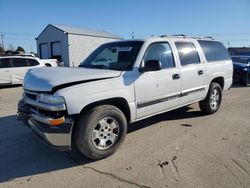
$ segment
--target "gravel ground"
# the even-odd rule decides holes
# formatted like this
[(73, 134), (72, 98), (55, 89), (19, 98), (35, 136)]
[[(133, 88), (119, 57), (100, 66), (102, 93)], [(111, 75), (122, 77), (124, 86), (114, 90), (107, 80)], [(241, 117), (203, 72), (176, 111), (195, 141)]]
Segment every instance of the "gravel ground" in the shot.
[(16, 121), (16, 104), (22, 93), (22, 87), (0, 88), (0, 187), (91, 187), (187, 187), (250, 187), (250, 88), (244, 87), (235, 87), (224, 94), (224, 99), (220, 109), (215, 115), (203, 116), (196, 104), (144, 120), (129, 126), (127, 137), (122, 147), (115, 155), (100, 161), (91, 161), (85, 158), (78, 160), (72, 158), (65, 152), (56, 151), (43, 144), (29, 128), (23, 126), (21, 122)]

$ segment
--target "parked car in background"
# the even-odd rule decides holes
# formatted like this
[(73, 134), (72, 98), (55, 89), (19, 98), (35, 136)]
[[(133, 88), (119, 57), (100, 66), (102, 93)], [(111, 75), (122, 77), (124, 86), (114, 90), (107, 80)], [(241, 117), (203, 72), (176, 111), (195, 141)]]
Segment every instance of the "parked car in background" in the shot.
[(6, 56), (4, 57), (0, 57), (0, 85), (7, 85), (18, 84), (22, 84), (24, 76), (29, 69), (31, 69), (39, 67), (45, 67), (45, 65), (44, 63), (40, 61), (40, 59), (35, 57), (29, 56)]
[(250, 82), (250, 56), (240, 55), (234, 55), (236, 56), (231, 56), (233, 62), (234, 72), (233, 77), (235, 82), (239, 82), (242, 84), (240, 85), (248, 86)]
[(50, 67), (55, 67), (60, 66), (60, 67), (64, 66), (62, 62), (60, 62), (56, 59), (41, 59), (39, 60), (45, 64), (45, 66)]
[(34, 58), (36, 57), (37, 59), (37, 60), (41, 61), (44, 65), (48, 67), (52, 67), (63, 66), (63, 62), (60, 62), (56, 59), (40, 59), (38, 58), (33, 54), (20, 54), (17, 56), (28, 57), (34, 57)]

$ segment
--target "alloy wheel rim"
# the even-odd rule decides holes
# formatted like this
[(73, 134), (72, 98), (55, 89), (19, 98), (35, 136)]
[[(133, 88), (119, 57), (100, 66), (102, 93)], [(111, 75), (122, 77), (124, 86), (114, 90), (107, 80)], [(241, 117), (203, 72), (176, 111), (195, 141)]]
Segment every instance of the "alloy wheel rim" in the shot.
[(220, 94), (218, 90), (219, 89), (214, 89), (212, 92), (210, 99), (210, 105), (213, 110), (216, 110), (218, 108), (220, 101)]
[(117, 121), (113, 118), (109, 117), (105, 117), (98, 121), (98, 122), (95, 126), (92, 132), (92, 142), (96, 148), (100, 150), (104, 150), (109, 148), (114, 145), (114, 144), (117, 140), (119, 133), (119, 127)]

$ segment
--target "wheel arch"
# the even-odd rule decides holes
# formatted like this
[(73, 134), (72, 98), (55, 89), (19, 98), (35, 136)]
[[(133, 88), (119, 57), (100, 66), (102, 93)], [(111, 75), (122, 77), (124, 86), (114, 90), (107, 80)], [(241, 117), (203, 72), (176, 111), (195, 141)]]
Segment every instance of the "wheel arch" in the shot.
[(211, 81), (210, 85), (212, 82), (218, 83), (221, 87), (222, 91), (223, 91), (225, 83), (224, 78), (225, 77), (220, 76), (215, 78)]
[(73, 137), (77, 122), (78, 122), (81, 116), (82, 115), (88, 111), (88, 110), (97, 106), (104, 105), (112, 105), (116, 107), (122, 111), (125, 116), (126, 119), (128, 123), (130, 122), (131, 118), (131, 112), (128, 103), (126, 99), (119, 97), (115, 97), (117, 98), (103, 99), (105, 100), (96, 101), (87, 105), (83, 108), (79, 114), (75, 115), (75, 118), (74, 123), (71, 129), (71, 148), (73, 145)]
[(87, 110), (97, 106), (104, 105), (112, 105), (116, 107), (122, 111), (125, 116), (127, 120), (127, 122), (130, 122), (131, 117), (130, 110), (128, 103), (126, 99), (119, 97), (114, 98), (106, 99), (94, 102), (89, 104), (82, 109), (80, 113), (81, 114), (85, 113)]
[(117, 98), (103, 99), (105, 100), (96, 101), (87, 105), (83, 108), (82, 109), (79, 114), (76, 115), (75, 119), (75, 123), (77, 123), (81, 115), (87, 112), (88, 110), (97, 106), (104, 105), (112, 105), (116, 107), (122, 111), (125, 116), (128, 123), (131, 121), (131, 113), (130, 108), (126, 99), (119, 97), (115, 97)]
[(53, 66), (49, 63), (45, 63), (45, 66), (47, 67), (51, 67)]

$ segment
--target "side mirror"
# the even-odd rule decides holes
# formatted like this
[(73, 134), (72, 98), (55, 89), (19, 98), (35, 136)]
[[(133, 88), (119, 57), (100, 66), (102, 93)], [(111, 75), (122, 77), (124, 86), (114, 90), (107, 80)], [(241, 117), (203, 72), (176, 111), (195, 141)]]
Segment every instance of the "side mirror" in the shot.
[(140, 71), (141, 72), (157, 71), (161, 70), (161, 62), (157, 60), (149, 60), (144, 63), (144, 67), (141, 68)]

